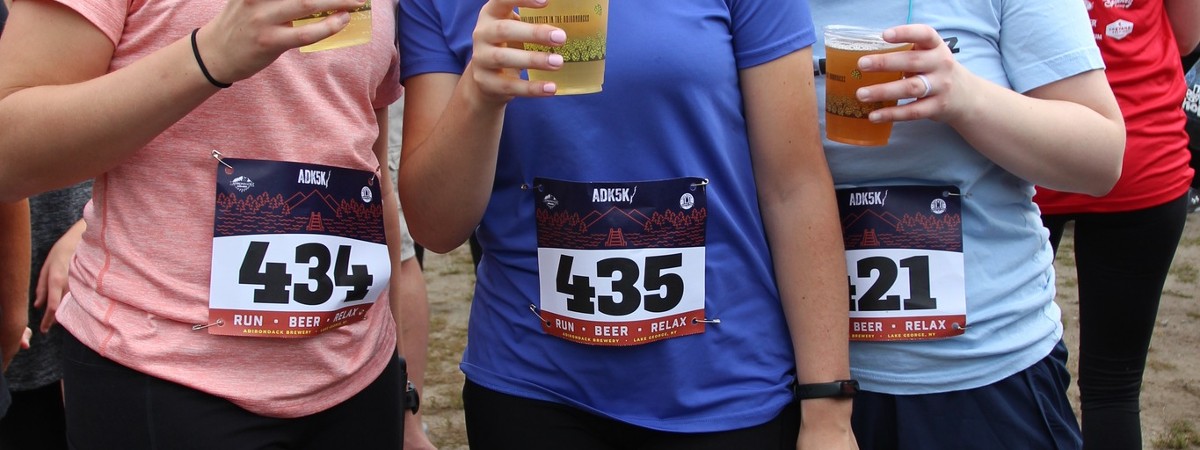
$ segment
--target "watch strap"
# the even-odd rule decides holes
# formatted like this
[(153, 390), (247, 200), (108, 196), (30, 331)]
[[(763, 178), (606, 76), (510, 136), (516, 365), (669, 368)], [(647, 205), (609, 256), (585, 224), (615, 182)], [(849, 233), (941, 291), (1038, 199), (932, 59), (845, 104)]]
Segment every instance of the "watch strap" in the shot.
[(859, 391), (859, 385), (857, 380), (849, 379), (822, 383), (800, 384), (794, 385), (794, 391), (796, 398), (801, 400), (819, 398), (852, 398)]

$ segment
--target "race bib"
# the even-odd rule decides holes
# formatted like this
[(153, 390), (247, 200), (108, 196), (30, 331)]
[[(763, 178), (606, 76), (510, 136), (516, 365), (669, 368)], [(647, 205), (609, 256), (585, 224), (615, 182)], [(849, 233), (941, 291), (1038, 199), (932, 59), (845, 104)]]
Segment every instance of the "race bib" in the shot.
[(637, 345), (704, 332), (706, 195), (703, 179), (694, 178), (624, 183), (580, 183), (537, 178), (535, 192), (541, 313), (544, 332), (570, 341), (590, 345), (623, 346)]
[(850, 338), (859, 341), (903, 341), (937, 339), (963, 334), (966, 324), (965, 276), (961, 219), (961, 197), (957, 188), (942, 186), (879, 186), (861, 188), (839, 189), (837, 195), (842, 220), (849, 279)]
[(318, 334), (362, 319), (386, 287), (391, 273), (385, 237), (379, 179), (373, 172), (311, 164), (226, 158), (218, 166), (210, 292), (209, 334), (263, 337), (300, 337)]

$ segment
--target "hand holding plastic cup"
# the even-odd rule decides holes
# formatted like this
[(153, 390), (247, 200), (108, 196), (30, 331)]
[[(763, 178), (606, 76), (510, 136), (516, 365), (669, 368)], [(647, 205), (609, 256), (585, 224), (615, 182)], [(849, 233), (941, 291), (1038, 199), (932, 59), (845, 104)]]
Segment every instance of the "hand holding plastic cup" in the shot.
[(560, 54), (564, 61), (563, 66), (555, 71), (528, 69), (529, 80), (552, 81), (557, 85), (557, 95), (568, 95), (601, 92), (604, 79), (609, 0), (549, 0), (546, 6), (541, 8), (520, 7), (518, 11), (522, 21), (528, 23), (547, 24), (563, 29), (567, 35), (567, 40), (562, 46), (554, 47), (528, 43), (524, 45), (525, 50)]
[(893, 122), (873, 123), (868, 120), (868, 116), (872, 111), (897, 105), (897, 101), (861, 102), (856, 98), (856, 91), (861, 87), (895, 81), (903, 78), (903, 72), (863, 72), (858, 69), (858, 60), (863, 56), (908, 50), (912, 48), (912, 43), (889, 43), (882, 39), (882, 30), (844, 25), (829, 25), (824, 28), (826, 55), (825, 103), (826, 107), (825, 125), (826, 137), (830, 140), (848, 144), (866, 146), (882, 146), (888, 144)]
[[(298, 48), (302, 52), (313, 52), (347, 47), (364, 44), (370, 41), (372, 28), (371, 19), (371, 1), (367, 0), (364, 5), (349, 12), (350, 20), (344, 28), (331, 36), (309, 45)], [(300, 26), (321, 20), (337, 12), (338, 11), (326, 11), (292, 21), (293, 26)]]

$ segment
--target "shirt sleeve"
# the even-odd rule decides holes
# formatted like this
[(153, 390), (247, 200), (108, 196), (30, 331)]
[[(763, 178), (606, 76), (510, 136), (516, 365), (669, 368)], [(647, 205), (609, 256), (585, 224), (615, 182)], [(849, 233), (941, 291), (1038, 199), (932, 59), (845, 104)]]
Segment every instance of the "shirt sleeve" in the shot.
[(1004, 67), (1013, 89), (1023, 93), (1041, 86), (1088, 71), (1105, 67), (1090, 26), (1090, 21), (1083, 2), (1076, 0), (1012, 0), (1003, 2), (1000, 44)]
[(730, 10), (733, 45), (738, 69), (744, 69), (768, 62), (803, 48), (811, 46), (815, 41), (814, 27), (808, 1), (727, 0)]
[(399, 0), (398, 23), (400, 50), (402, 56), (400, 78), (402, 80), (420, 74), (438, 72), (460, 74), (464, 72), (466, 58), (459, 58), (451, 48), (448, 37), (454, 35), (453, 20), (443, 20), (452, 14), (455, 8), (469, 7), (477, 2), (455, 0), (455, 7), (437, 6), (437, 2), (443, 2), (447, 0)]

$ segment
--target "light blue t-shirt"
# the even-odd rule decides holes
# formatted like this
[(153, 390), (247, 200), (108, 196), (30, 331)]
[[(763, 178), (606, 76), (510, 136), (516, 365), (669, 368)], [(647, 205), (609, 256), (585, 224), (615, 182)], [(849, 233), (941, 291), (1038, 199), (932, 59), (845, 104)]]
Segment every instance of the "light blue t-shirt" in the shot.
[[(856, 342), (851, 345), (852, 373), (865, 390), (894, 394), (918, 394), (967, 389), (987, 385), (1021, 371), (1047, 356), (1062, 336), (1061, 311), (1053, 301), (1055, 294), (1053, 254), (1037, 207), (1032, 201), (1035, 186), (998, 166), (970, 146), (954, 129), (936, 121), (896, 122), (887, 147), (858, 147), (825, 140), (826, 154), (838, 188), (898, 185), (952, 185), (961, 190), (963, 243), (968, 327), (962, 336), (919, 342)], [(928, 24), (937, 30), (954, 52), (954, 57), (974, 74), (1021, 93), (1093, 69), (1104, 68), (1082, 3), (1078, 0), (964, 0), (942, 1), (914, 0), (910, 22)], [(866, 9), (858, 2), (839, 0), (811, 0), (816, 28), (833, 23), (884, 28), (904, 24), (909, 13), (907, 2), (874, 2)], [(825, 50), (820, 31), (814, 50), (814, 67), (822, 67)], [(824, 76), (818, 76), (819, 106), (824, 130)]]
[[(605, 82), (601, 94), (513, 100), (507, 108), (492, 196), (477, 234), (484, 249), (471, 312), (468, 343), (461, 367), (471, 381), (497, 391), (528, 398), (569, 404), (595, 413), (649, 428), (679, 432), (723, 431), (766, 423), (793, 400), (789, 387), (795, 377), (793, 354), (777, 291), (757, 200), (737, 70), (759, 65), (811, 45), (815, 37), (805, 1), (703, 0), (684, 2), (610, 0)], [(540, 305), (535, 200), (540, 198), (534, 177), (591, 182), (635, 182), (693, 177), (708, 179), (704, 281), (704, 314), (722, 322), (706, 325), (706, 332), (629, 347), (590, 346), (547, 335), (530, 305)], [(471, 53), (471, 35), (483, 1), (401, 0), (402, 79), (429, 72), (462, 73)], [(602, 291), (617, 278), (599, 277), (587, 281)]]

